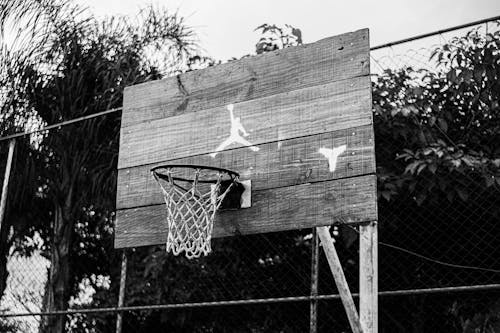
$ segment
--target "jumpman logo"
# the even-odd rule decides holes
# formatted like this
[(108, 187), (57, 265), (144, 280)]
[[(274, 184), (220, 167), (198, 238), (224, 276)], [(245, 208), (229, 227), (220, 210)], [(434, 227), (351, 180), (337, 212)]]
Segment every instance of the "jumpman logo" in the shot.
[(235, 117), (233, 112), (234, 106), (233, 104), (230, 104), (226, 107), (230, 114), (231, 127), (230, 132), (230, 136), (225, 140), (216, 148), (215, 152), (210, 154), (211, 157), (216, 157), (217, 153), (225, 149), (229, 146), (234, 143), (238, 143), (242, 145), (246, 146), (254, 152), (259, 150), (259, 148), (255, 146), (244, 138), (250, 135), (246, 131), (242, 125), (239, 117)]
[(345, 151), (347, 146), (343, 145), (332, 149), (322, 148), (319, 149), (318, 152), (328, 159), (329, 163), (329, 168), (330, 172), (334, 172), (335, 171), (338, 157)]

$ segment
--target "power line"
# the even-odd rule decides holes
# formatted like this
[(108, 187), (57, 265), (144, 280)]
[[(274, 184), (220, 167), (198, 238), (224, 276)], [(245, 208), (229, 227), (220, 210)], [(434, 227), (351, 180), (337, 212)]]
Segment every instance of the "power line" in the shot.
[[(383, 242), (379, 241), (378, 244), (387, 247), (398, 250), (400, 251), (419, 258), (437, 264), (444, 266), (455, 268), (474, 270), (491, 272), (494, 273), (500, 273), (499, 269), (488, 268), (476, 266), (472, 266), (456, 264), (450, 263), (429, 257), (407, 249), (398, 246)], [(342, 225), (349, 227), (361, 236), (360, 232), (352, 226), (348, 224), (343, 223)]]
[(450, 263), (435, 259), (428, 257), (410, 250), (408, 250), (398, 246), (379, 241), (378, 244), (394, 249), (401, 251), (424, 260), (428, 261), (444, 266), (455, 268), (475, 270), (496, 273), (500, 273), (500, 270), (496, 269), (473, 266), (463, 265)]
[(115, 108), (99, 112), (89, 115), (76, 118), (58, 123), (46, 126), (42, 128), (35, 130), (17, 133), (6, 136), (0, 137), (0, 142), (12, 139), (29, 135), (50, 130), (56, 128), (62, 127), (71, 124), (91, 119), (112, 113), (123, 110), (121, 106), (117, 108)]
[(411, 37), (383, 44), (372, 47), (369, 49), (372, 51), (393, 46), (398, 45), (417, 40), (426, 38), (457, 30), (469, 27), (486, 23), (493, 21), (500, 20), (500, 15), (480, 20), (467, 23), (439, 30), (423, 34), (418, 35)]

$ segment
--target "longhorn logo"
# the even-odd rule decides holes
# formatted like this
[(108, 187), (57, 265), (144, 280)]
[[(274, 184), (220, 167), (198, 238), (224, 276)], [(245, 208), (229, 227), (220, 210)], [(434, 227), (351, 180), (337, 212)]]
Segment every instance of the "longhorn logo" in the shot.
[(321, 154), (326, 158), (328, 159), (329, 163), (329, 168), (330, 172), (334, 172), (335, 171), (338, 157), (345, 151), (347, 146), (343, 145), (332, 149), (325, 148), (321, 148), (317, 151)]

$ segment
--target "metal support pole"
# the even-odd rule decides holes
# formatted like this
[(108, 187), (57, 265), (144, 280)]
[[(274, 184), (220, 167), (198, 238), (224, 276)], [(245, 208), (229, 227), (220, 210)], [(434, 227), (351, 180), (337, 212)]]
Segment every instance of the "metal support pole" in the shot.
[(8, 190), (9, 181), (11, 172), (13, 157), (16, 142), (13, 138), (9, 143), (9, 148), (6, 166), (5, 170), (5, 174), (3, 182), (2, 191), (0, 202), (0, 232), (1, 230), (5, 214), (7, 200)]
[(316, 228), (312, 228), (311, 258), (311, 290), (310, 295), (313, 297), (310, 302), (310, 333), (317, 333), (317, 316), (318, 302), (316, 298), (318, 294), (318, 283), (319, 261), (319, 243)]
[[(126, 286), (127, 264), (127, 259), (126, 250), (123, 250), (122, 255), (121, 268), (120, 281), (120, 285), (118, 303), (118, 308), (120, 308), (124, 306), (125, 291)], [(116, 329), (116, 333), (121, 333), (122, 331), (123, 317), (123, 312), (118, 312), (117, 314)]]

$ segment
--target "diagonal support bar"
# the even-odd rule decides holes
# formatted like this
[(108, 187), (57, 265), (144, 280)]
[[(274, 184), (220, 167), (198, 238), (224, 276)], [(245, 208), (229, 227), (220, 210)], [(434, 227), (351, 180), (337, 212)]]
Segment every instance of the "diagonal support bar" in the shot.
[(356, 308), (350, 291), (339, 259), (334, 245), (334, 241), (329, 232), (329, 227), (317, 227), (317, 233), (321, 241), (322, 246), (326, 256), (336, 284), (338, 291), (346, 312), (351, 328), (354, 333), (362, 333), (362, 331), (358, 313)]

